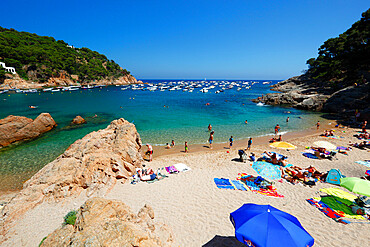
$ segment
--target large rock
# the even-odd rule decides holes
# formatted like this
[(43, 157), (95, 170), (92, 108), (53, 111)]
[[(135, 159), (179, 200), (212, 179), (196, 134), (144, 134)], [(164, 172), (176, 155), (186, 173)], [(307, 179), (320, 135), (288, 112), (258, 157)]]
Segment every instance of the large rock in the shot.
[(6, 233), (16, 219), (28, 210), (45, 201), (60, 201), (67, 197), (79, 195), (82, 192), (86, 192), (86, 196), (90, 196), (94, 194), (103, 195), (113, 187), (118, 180), (123, 182), (135, 172), (136, 167), (141, 167), (143, 159), (140, 152), (141, 146), (141, 142), (140, 137), (136, 130), (135, 126), (122, 118), (117, 120), (112, 121), (110, 125), (105, 129), (90, 133), (81, 139), (72, 144), (65, 152), (43, 168), (24, 184), (23, 188), (2, 211), (0, 217), (0, 245), (2, 241), (1, 235)]
[(173, 244), (173, 237), (172, 232), (167, 225), (154, 222), (154, 213), (152, 208), (146, 205), (136, 214), (125, 204), (120, 201), (97, 198), (93, 198), (86, 201), (77, 212), (77, 218), (74, 226), (70, 225), (65, 225), (51, 233), (44, 241), (41, 246), (43, 247), (62, 246), (89, 246), (93, 247), (104, 246), (117, 246), (126, 247), (143, 246), (141, 247), (170, 246)]
[(42, 113), (34, 120), (29, 118), (11, 115), (5, 118), (0, 120), (0, 148), (10, 145), (10, 144), (19, 142), (33, 139), (50, 130), (54, 128), (56, 124), (54, 120), (49, 113)]
[(86, 120), (80, 116), (76, 116), (72, 121), (72, 124), (78, 125), (86, 123)]

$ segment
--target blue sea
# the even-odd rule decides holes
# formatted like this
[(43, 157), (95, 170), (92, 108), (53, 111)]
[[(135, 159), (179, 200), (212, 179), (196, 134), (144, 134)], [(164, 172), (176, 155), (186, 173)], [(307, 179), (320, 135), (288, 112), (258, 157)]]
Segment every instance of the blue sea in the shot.
[[(6, 93), (0, 94), (0, 118), (4, 118), (9, 115), (15, 115), (36, 118), (41, 112), (49, 112), (58, 125), (55, 129), (32, 141), (0, 149), (0, 190), (9, 190), (21, 188), (23, 182), (28, 179), (45, 165), (62, 153), (76, 140), (81, 138), (90, 132), (104, 128), (113, 120), (122, 117), (135, 124), (143, 142), (155, 145), (164, 145), (172, 140), (179, 144), (187, 140), (190, 145), (206, 143), (209, 136), (207, 126), (211, 124), (215, 133), (214, 142), (226, 142), (231, 135), (237, 140), (246, 138), (272, 134), (276, 124), (280, 124), (282, 133), (311, 128), (317, 121), (321, 119), (320, 114), (289, 108), (269, 106), (260, 106), (250, 100), (270, 91), (270, 86), (278, 81), (271, 81), (267, 84), (257, 80), (252, 86), (252, 81), (248, 80), (232, 81), (239, 85), (219, 93), (215, 93), (220, 87), (221, 81), (212, 82), (207, 81), (207, 85), (217, 85), (206, 93), (201, 92), (202, 87), (194, 88), (194, 92), (167, 89), (162, 91), (136, 90), (113, 86), (90, 89), (80, 89), (75, 91), (27, 93)], [(142, 80), (154, 86), (160, 83), (173, 87), (182, 80)], [(76, 127), (71, 127), (70, 122), (76, 115), (80, 115), (87, 120), (87, 124)], [(287, 125), (286, 121), (288, 115), (291, 119)], [(38, 107), (30, 110), (30, 105)], [(246, 87), (246, 81), (251, 88)], [(151, 85), (145, 84), (146, 89)]]

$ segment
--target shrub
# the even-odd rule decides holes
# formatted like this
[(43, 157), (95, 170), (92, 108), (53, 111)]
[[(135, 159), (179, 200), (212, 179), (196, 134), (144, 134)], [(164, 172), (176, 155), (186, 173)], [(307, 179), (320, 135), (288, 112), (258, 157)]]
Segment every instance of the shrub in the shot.
[(68, 224), (73, 225), (75, 224), (77, 211), (73, 210), (74, 211), (70, 211), (64, 218), (64, 224), (66, 225)]

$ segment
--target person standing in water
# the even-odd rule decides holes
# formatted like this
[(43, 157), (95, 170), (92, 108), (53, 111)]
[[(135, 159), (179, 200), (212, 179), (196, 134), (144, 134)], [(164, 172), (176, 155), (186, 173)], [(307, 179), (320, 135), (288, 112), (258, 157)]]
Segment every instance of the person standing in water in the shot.
[(232, 135), (229, 139), (229, 149), (231, 149), (233, 145), (233, 137)]
[(209, 144), (210, 144), (209, 148), (212, 149), (212, 145), (214, 137), (213, 134), (214, 136), (214, 132), (213, 130), (210, 134), (209, 140)]
[(280, 129), (280, 127), (278, 123), (275, 127), (275, 135), (277, 135)]
[(208, 130), (211, 131), (212, 131), (212, 127), (210, 123), (208, 126)]
[(185, 141), (185, 153), (188, 153), (188, 143), (189, 142)]
[(172, 140), (171, 145), (173, 148), (175, 145), (175, 144), (174, 140)]
[(286, 121), (288, 124), (289, 121), (289, 117), (287, 117)]

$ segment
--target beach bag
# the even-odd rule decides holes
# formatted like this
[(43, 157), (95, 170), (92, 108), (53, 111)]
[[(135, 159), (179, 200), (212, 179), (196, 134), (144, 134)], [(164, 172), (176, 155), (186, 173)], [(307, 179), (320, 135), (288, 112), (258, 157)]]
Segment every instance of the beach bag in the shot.
[(346, 177), (341, 174), (341, 173), (339, 169), (331, 169), (328, 173), (326, 178), (326, 182), (329, 183), (333, 184), (340, 185), (340, 179), (344, 177)]

